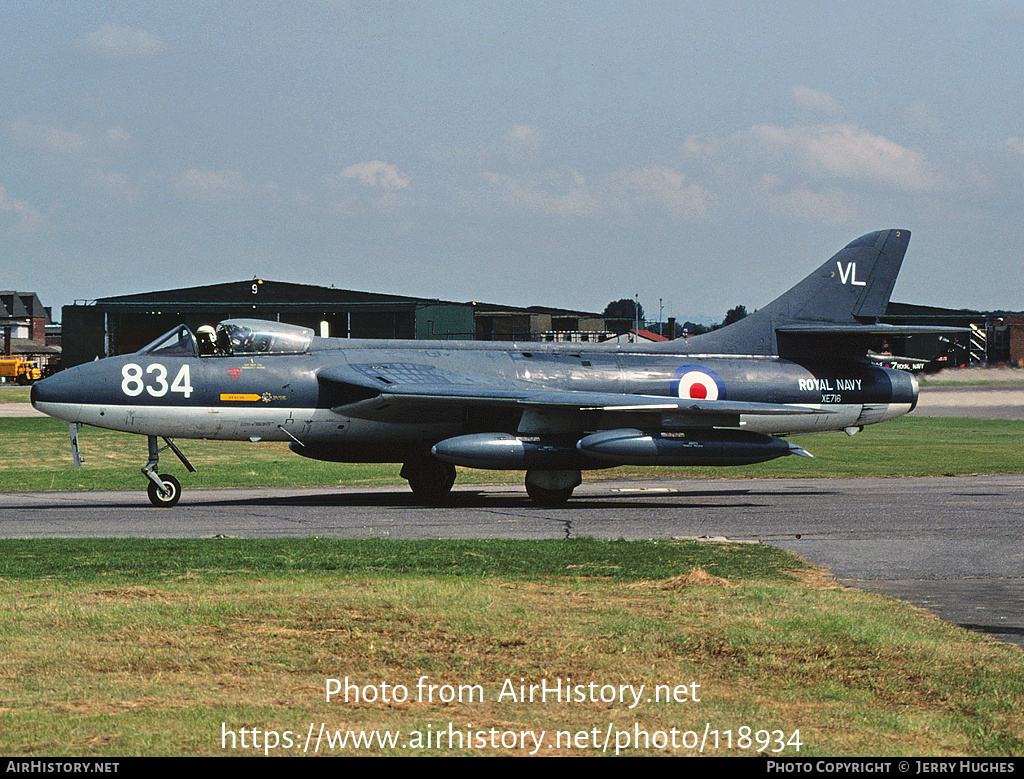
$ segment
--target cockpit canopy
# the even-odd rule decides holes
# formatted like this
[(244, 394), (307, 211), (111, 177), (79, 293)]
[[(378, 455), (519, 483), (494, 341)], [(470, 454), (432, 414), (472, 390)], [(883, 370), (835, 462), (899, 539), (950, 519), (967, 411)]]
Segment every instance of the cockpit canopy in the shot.
[(142, 349), (141, 353), (175, 356), (241, 356), (253, 354), (297, 354), (307, 352), (315, 332), (308, 328), (289, 324), (251, 319), (233, 319), (220, 322), (215, 329), (210, 326), (201, 326), (195, 334), (187, 326), (181, 325), (166, 333)]

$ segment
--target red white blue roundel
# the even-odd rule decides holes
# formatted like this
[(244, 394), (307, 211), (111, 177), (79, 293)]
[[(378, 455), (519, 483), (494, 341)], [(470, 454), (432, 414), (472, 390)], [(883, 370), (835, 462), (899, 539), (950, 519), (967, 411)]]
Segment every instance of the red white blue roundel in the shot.
[(687, 365), (681, 367), (674, 372), (671, 382), (670, 389), (672, 394), (684, 399), (718, 400), (726, 398), (726, 391), (725, 386), (718, 374), (704, 367), (696, 365)]

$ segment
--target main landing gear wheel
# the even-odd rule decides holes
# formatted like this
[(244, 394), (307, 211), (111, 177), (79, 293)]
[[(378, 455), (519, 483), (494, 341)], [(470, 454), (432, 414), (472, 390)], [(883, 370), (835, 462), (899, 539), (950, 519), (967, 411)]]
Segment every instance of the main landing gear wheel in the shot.
[(558, 489), (549, 489), (527, 482), (526, 485), (526, 490), (532, 501), (538, 505), (546, 507), (552, 507), (565, 504), (569, 499), (574, 491), (573, 487)]
[(172, 507), (177, 503), (181, 496), (181, 487), (179, 481), (172, 476), (161, 473), (158, 477), (163, 484), (162, 491), (155, 482), (150, 482), (147, 489), (150, 500), (154, 506), (163, 507)]
[(407, 479), (414, 494), (422, 501), (426, 503), (441, 503), (450, 492), (456, 480), (456, 470), (454, 465), (430, 457), (420, 461), (412, 461), (404, 464), (400, 474), (403, 478)]
[(555, 471), (527, 470), (525, 480), (525, 486), (528, 494), (532, 501), (540, 506), (551, 507), (563, 505), (569, 500), (575, 488), (581, 484), (581, 472), (571, 470)]

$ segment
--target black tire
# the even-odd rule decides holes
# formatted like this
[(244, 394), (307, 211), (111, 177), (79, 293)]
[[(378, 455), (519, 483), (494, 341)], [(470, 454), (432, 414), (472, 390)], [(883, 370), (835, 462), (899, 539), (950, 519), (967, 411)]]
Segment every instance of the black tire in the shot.
[(538, 486), (526, 481), (526, 489), (528, 494), (532, 501), (538, 505), (546, 507), (551, 507), (563, 505), (568, 501), (574, 491), (574, 487), (559, 489), (550, 489)]
[(155, 483), (150, 481), (147, 489), (150, 500), (154, 506), (161, 507), (171, 507), (177, 504), (181, 496), (181, 486), (177, 479), (170, 475), (160, 474), (159, 478), (164, 484), (168, 491), (166, 494), (162, 494)]
[(405, 463), (401, 475), (408, 480), (410, 487), (417, 498), (426, 503), (438, 503), (443, 501), (450, 492), (456, 480), (456, 470), (454, 465), (433, 458), (429, 458), (421, 461)]

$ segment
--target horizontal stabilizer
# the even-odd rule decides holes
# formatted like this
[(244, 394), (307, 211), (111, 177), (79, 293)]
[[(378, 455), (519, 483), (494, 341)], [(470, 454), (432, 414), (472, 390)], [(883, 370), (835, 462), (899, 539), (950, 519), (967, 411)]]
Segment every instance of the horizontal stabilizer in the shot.
[(778, 333), (829, 335), (907, 336), (911, 335), (926, 334), (971, 333), (971, 328), (946, 326), (906, 325), (893, 325), (880, 323), (874, 324), (852, 325), (830, 324), (796, 324), (784, 325), (776, 328)]

